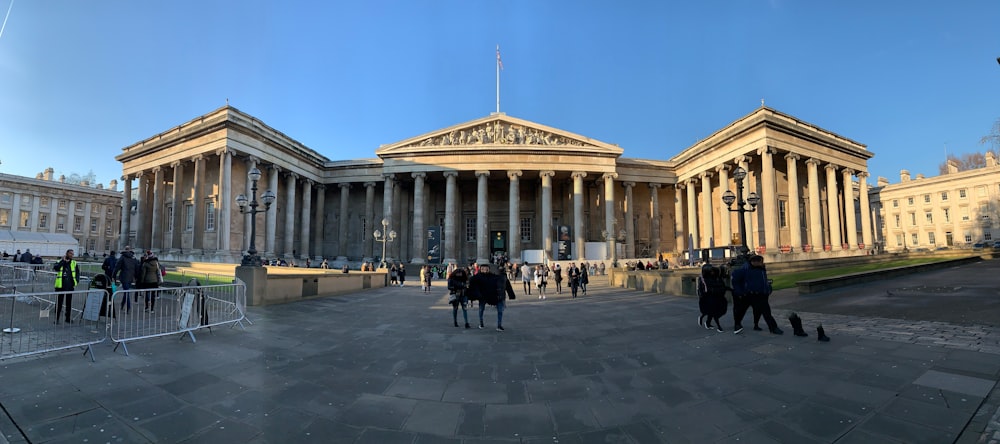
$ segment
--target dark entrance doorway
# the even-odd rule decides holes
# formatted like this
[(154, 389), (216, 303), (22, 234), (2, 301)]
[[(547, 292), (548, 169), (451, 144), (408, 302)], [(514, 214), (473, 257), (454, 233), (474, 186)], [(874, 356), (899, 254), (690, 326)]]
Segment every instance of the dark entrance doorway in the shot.
[(496, 259), (501, 257), (507, 253), (507, 231), (492, 231), (490, 234), (490, 253), (492, 262), (497, 263)]

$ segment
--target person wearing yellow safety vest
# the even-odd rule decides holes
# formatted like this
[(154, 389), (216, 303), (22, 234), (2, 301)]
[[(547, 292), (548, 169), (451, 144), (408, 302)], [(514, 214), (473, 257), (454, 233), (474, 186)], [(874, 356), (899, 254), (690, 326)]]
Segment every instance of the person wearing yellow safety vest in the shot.
[(71, 323), (72, 301), (72, 293), (62, 293), (74, 291), (75, 287), (79, 282), (79, 266), (74, 259), (74, 249), (68, 249), (64, 257), (53, 267), (57, 273), (55, 281), (55, 290), (58, 294), (56, 311), (54, 323), (59, 323), (59, 317), (62, 311), (64, 302), (66, 307), (65, 319), (66, 323)]

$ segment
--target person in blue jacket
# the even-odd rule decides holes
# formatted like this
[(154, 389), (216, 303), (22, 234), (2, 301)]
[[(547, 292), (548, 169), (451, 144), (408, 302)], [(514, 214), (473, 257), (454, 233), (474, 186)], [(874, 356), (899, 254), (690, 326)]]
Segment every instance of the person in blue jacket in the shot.
[(743, 332), (742, 319), (746, 313), (748, 307), (752, 307), (755, 314), (763, 317), (771, 333), (780, 335), (784, 332), (779, 328), (771, 313), (768, 299), (772, 290), (770, 280), (768, 279), (763, 257), (759, 255), (751, 255), (743, 266), (733, 271), (732, 278), (734, 305), (734, 334)]

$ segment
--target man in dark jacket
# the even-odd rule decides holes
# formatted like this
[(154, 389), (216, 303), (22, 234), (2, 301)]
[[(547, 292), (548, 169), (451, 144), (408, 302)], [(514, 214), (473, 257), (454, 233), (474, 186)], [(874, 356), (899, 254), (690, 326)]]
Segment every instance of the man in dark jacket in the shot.
[(734, 304), (734, 334), (740, 334), (743, 329), (741, 323), (748, 307), (752, 307), (755, 314), (759, 313), (764, 319), (768, 326), (771, 333), (776, 334), (783, 334), (782, 330), (778, 328), (776, 322), (771, 313), (768, 299), (771, 292), (771, 284), (767, 276), (763, 257), (759, 255), (752, 255), (742, 267), (734, 270), (732, 277)]
[(102, 266), (102, 270), (104, 270), (104, 273), (109, 279), (113, 277), (114, 269), (115, 271), (117, 261), (116, 252), (112, 250), (108, 256), (104, 260)]
[[(134, 254), (132, 247), (126, 246), (120, 257), (117, 259), (111, 278), (121, 282), (121, 288), (124, 290), (129, 290), (133, 287), (139, 267), (139, 263)], [(122, 297), (121, 306), (126, 308), (127, 312), (131, 310), (131, 301), (127, 294)], [(137, 293), (132, 296), (137, 299), (138, 295)]]
[(484, 322), (483, 318), (486, 305), (495, 305), (497, 308), (497, 331), (501, 332), (505, 331), (502, 325), (503, 314), (505, 307), (505, 301), (508, 297), (513, 301), (516, 297), (514, 291), (510, 283), (504, 275), (491, 273), (489, 264), (481, 264), (479, 268), (479, 272), (470, 278), (468, 290), (470, 294), (471, 298), (478, 299), (480, 304), (479, 309), (480, 329), (484, 329)]

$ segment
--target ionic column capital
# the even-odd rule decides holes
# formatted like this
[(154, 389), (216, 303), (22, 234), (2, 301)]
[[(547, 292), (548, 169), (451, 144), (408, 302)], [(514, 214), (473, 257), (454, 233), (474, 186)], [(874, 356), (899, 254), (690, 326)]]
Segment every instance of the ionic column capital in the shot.
[(700, 178), (696, 176), (688, 179), (687, 178), (687, 182), (688, 184), (693, 186), (695, 184), (700, 182)]
[(389, 181), (395, 181), (395, 173), (383, 173), (382, 176), (384, 180)]
[(476, 170), (475, 173), (476, 177), (486, 177), (488, 178), (490, 174), (490, 171), (488, 170)]
[(151, 172), (154, 174), (160, 173), (162, 171), (162, 167), (160, 166), (155, 166), (151, 168)]
[(604, 173), (601, 175), (601, 179), (605, 181), (617, 179), (618, 175), (618, 174), (614, 172), (610, 172), (608, 173)]
[(443, 171), (443, 176), (446, 178), (452, 177), (456, 177), (458, 176), (458, 172), (456, 171), (445, 171), (444, 173)]
[(869, 174), (869, 173), (865, 171), (860, 171), (855, 175), (860, 179), (866, 179), (871, 176)]
[(826, 170), (831, 172), (836, 171), (839, 167), (836, 165), (831, 163), (827, 163), (824, 167)]
[(842, 171), (843, 174), (845, 178), (849, 178), (849, 177), (854, 175), (855, 171), (853, 169), (845, 168)]
[(365, 182), (364, 185), (367, 188), (373, 188), (376, 186), (376, 182), (374, 182), (368, 181), (370, 182)]
[(625, 188), (630, 189), (628, 188), (632, 188), (636, 185), (635, 182), (631, 181), (625, 181), (622, 183)]
[(549, 170), (545, 170), (547, 171), (540, 171), (539, 174), (540, 177), (554, 177), (555, 173), (556, 172)]
[(259, 162), (259, 158), (255, 156), (251, 155), (247, 155), (246, 161), (248, 165), (249, 164), (251, 163), (255, 164)]
[(768, 146), (764, 146), (764, 147), (757, 149), (756, 153), (761, 156), (765, 155), (763, 154), (768, 154), (772, 155), (777, 153), (777, 151), (775, 148)]
[(574, 179), (578, 179), (586, 178), (587, 176), (587, 172), (585, 172), (575, 171), (571, 173), (571, 177)]
[[(350, 189), (351, 187), (351, 183), (340, 183), (336, 185), (342, 189)], [(368, 182), (373, 186), (374, 186), (374, 183)]]
[(686, 183), (682, 182), (677, 182), (679, 183), (674, 184), (675, 189), (679, 190), (683, 190), (687, 187)]
[(656, 190), (662, 187), (663, 185), (664, 184), (656, 183), (648, 183), (647, 186), (652, 190)]
[(730, 165), (726, 164), (722, 164), (717, 166), (713, 169), (718, 173), (727, 172), (730, 170)]
[(426, 178), (426, 173), (424, 172), (412, 172), (411, 175), (412, 178), (417, 179), (417, 178), (424, 179)]
[(509, 179), (513, 181), (516, 180), (524, 174), (521, 170), (509, 170), (505, 173)]
[(315, 186), (316, 189), (320, 191), (324, 191), (326, 189), (326, 185), (321, 183), (316, 183)]
[(281, 173), (282, 169), (279, 165), (271, 164), (266, 167), (270, 170), (271, 174), (277, 174)]
[(816, 166), (821, 165), (822, 161), (816, 158), (809, 158), (804, 162), (808, 165)]
[(707, 172), (702, 172), (699, 176), (700, 179), (704, 180), (713, 177), (713, 173), (710, 171), (705, 171)]
[(793, 161), (798, 161), (801, 157), (800, 155), (795, 153), (789, 152), (783, 157), (787, 160)]
[(738, 165), (742, 163), (748, 163), (751, 161), (751, 157), (746, 155), (743, 155), (735, 157), (733, 161)]
[(294, 180), (296, 180), (300, 177), (297, 173), (289, 171), (289, 172), (286, 173), (286, 178), (290, 178)]
[(221, 157), (226, 156), (232, 156), (236, 153), (232, 149), (228, 147), (224, 147), (219, 149), (215, 151), (215, 154)]

